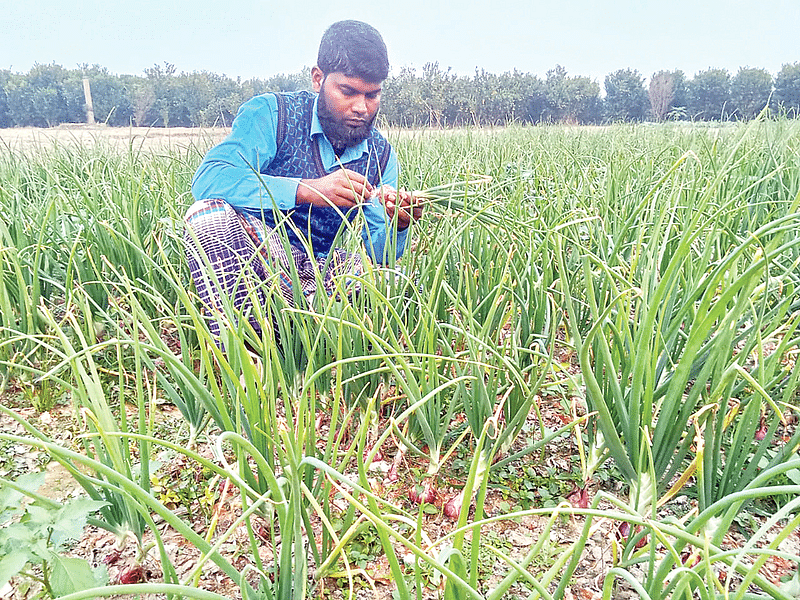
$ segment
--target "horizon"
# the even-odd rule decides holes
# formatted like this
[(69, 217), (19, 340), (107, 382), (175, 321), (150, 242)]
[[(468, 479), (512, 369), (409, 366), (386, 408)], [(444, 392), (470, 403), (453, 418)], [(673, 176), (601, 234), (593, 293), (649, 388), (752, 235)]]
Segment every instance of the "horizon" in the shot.
[[(781, 68), (774, 72), (757, 65), (742, 66), (732, 70), (723, 67), (711, 66), (691, 74), (679, 68), (671, 69), (660, 69), (649, 75), (631, 67), (621, 67), (605, 74), (600, 78), (591, 77), (589, 78), (602, 86), (604, 77), (619, 70), (629, 69), (639, 73), (646, 85), (653, 76), (660, 71), (666, 71), (671, 72), (682, 71), (688, 80), (704, 71), (716, 69), (725, 69), (733, 78), (740, 71), (746, 69), (762, 69), (768, 72), (774, 79), (778, 74), (783, 66), (796, 64), (800, 61), (791, 61), (782, 63)], [(168, 64), (173, 64), (167, 61), (163, 61), (144, 68), (141, 73), (117, 72), (100, 63), (90, 63), (76, 64), (73, 68), (54, 60), (47, 63), (35, 62), (27, 71), (15, 71), (8, 69), (14, 75), (24, 75), (37, 65), (56, 65), (68, 71), (75, 70), (96, 68), (105, 69), (113, 76), (147, 77), (146, 70), (155, 66), (163, 67)], [(306, 69), (311, 70), (312, 65), (307, 65), (294, 72), (282, 71), (255, 77), (246, 77), (202, 69), (185, 70), (179, 69), (177, 64), (175, 68), (175, 75), (199, 73), (206, 72), (236, 80), (247, 81), (257, 79), (264, 81), (277, 76), (288, 76), (302, 74)], [(468, 74), (456, 73), (457, 77), (475, 77), (475, 71), (481, 71), (495, 75), (500, 75), (516, 71), (520, 73), (533, 75), (543, 80), (546, 79), (547, 73), (543, 74), (526, 72), (519, 69), (512, 69), (500, 72), (476, 67), (472, 73)], [(587, 74), (567, 71), (567, 77), (589, 77)], [(454, 72), (450, 67), (443, 67), (440, 63), (439, 68), (444, 72)], [(395, 69), (390, 69), (389, 78), (399, 76), (399, 71), (394, 73)], [(413, 69), (416, 75), (420, 75), (422, 67)], [(555, 64), (548, 71), (563, 65)]]

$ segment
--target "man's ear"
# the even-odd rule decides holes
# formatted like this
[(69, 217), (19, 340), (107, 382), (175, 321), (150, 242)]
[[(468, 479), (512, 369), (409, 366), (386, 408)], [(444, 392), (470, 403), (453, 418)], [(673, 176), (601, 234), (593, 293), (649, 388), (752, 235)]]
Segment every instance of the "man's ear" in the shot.
[(312, 81), (313, 91), (319, 93), (321, 89), (324, 78), (324, 74), (318, 66), (314, 66), (311, 71), (311, 75)]

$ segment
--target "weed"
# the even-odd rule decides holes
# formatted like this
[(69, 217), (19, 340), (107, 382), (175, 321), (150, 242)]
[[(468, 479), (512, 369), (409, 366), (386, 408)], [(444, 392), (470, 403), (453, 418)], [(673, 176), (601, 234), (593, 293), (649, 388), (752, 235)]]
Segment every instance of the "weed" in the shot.
[[(37, 491), (44, 484), (44, 472), (19, 477), (16, 481), (3, 480), (0, 491), (0, 589), (12, 577), (19, 577), (28, 582), (23, 586), (33, 593), (29, 598), (57, 597), (105, 584), (109, 580), (104, 568), (93, 568), (86, 560), (64, 556), (64, 551), (68, 543), (81, 538), (88, 517), (94, 513), (105, 504), (84, 497), (76, 498), (60, 504), (38, 495)], [(21, 502), (26, 495), (32, 502)], [(35, 583), (41, 587), (37, 592)]]
[(61, 399), (63, 395), (63, 390), (56, 382), (50, 379), (42, 379), (44, 380), (25, 381), (21, 381), (22, 387), (23, 398), (39, 413), (47, 412), (54, 408)]
[(530, 508), (553, 507), (563, 500), (575, 489), (576, 483), (580, 481), (580, 473), (576, 470), (559, 472), (554, 468), (518, 461), (506, 465), (501, 469), (495, 469), (490, 472), (489, 480), (490, 486), (500, 491), (504, 499), (511, 501), (513, 505), (525, 510)]
[(165, 506), (173, 510), (181, 507), (187, 511), (190, 522), (198, 515), (209, 520), (219, 497), (219, 490), (215, 484), (217, 479), (210, 470), (194, 463), (173, 457), (163, 468), (151, 475), (150, 480), (152, 492)]

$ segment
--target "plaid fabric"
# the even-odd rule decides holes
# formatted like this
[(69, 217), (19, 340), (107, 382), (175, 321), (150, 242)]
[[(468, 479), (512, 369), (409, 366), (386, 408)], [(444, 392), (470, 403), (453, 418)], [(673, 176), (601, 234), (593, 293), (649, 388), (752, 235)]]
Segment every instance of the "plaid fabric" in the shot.
[(269, 294), (280, 293), (289, 306), (294, 304), (294, 291), (292, 285), (292, 268), (296, 270), (301, 295), (309, 298), (317, 292), (320, 282), (325, 293), (330, 296), (335, 290), (337, 277), (346, 276), (345, 287), (352, 287), (352, 277), (361, 275), (364, 271), (361, 255), (349, 253), (340, 248), (333, 248), (329, 257), (309, 257), (302, 248), (290, 245), (290, 255), (287, 254), (278, 232), (268, 229), (260, 219), (243, 212), (238, 212), (222, 199), (195, 201), (185, 216), (186, 230), (184, 237), (191, 275), (207, 314), (211, 315), (209, 329), (215, 336), (219, 334), (219, 324), (224, 314), (220, 297), (232, 298), (233, 306), (249, 319), (256, 332), (261, 333), (261, 325), (252, 313), (253, 302), (266, 307)]

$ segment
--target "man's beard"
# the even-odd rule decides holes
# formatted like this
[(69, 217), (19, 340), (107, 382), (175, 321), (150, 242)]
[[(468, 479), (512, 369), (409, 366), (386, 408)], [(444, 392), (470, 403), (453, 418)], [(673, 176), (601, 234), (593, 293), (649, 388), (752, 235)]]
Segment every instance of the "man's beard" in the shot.
[(317, 115), (324, 133), (334, 147), (339, 148), (355, 146), (359, 144), (369, 136), (377, 113), (360, 125), (356, 127), (349, 126), (344, 120), (333, 115), (329, 109), (325, 99), (324, 81), (318, 97)]

